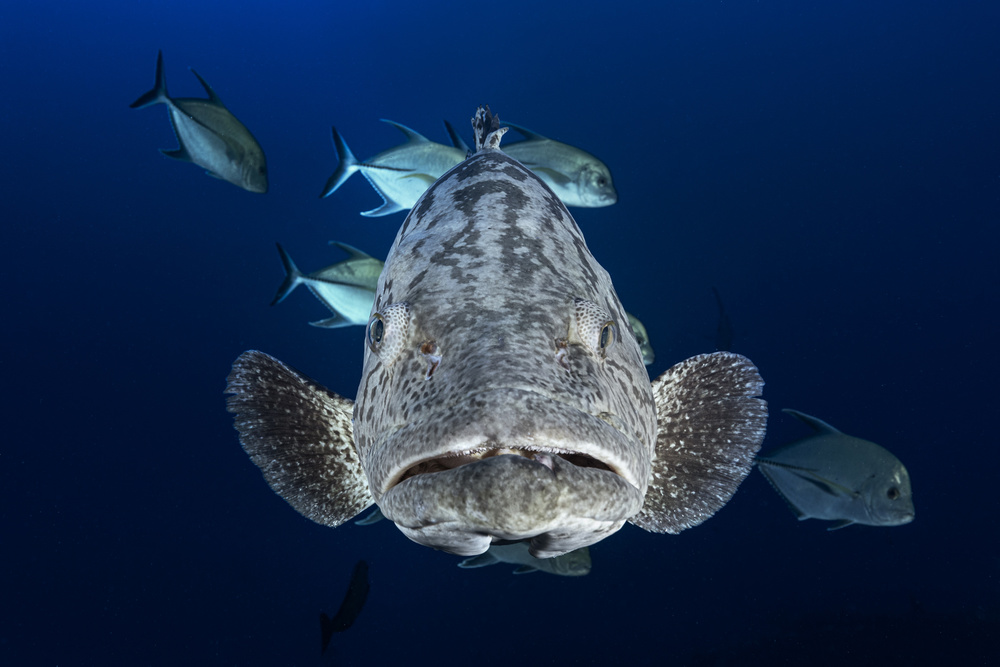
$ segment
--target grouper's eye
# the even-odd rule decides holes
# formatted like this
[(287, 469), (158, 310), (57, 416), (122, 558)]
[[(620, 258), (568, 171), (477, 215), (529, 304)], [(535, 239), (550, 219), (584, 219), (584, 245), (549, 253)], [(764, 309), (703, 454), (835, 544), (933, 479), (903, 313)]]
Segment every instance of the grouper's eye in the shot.
[(369, 321), (366, 336), (369, 349), (374, 353), (386, 364), (390, 364), (398, 357), (404, 346), (408, 329), (410, 313), (409, 305), (405, 303), (394, 303), (373, 314)]
[(571, 330), (571, 342), (578, 342), (588, 349), (595, 356), (601, 359), (605, 358), (607, 352), (615, 343), (618, 338), (618, 328), (616, 323), (607, 311), (593, 302), (581, 299), (574, 299), (575, 309), (575, 332)]

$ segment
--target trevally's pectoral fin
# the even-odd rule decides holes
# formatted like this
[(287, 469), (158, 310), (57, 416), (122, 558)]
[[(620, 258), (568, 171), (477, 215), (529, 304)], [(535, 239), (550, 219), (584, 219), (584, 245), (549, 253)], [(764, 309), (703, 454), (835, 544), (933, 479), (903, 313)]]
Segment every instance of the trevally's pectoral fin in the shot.
[(232, 413), (242, 446), (261, 471), (271, 488), (301, 514), (318, 523), (333, 527), (343, 524), (374, 503), (354, 444), (352, 422), (353, 402), (334, 393), (267, 354), (252, 350), (243, 353), (234, 363), (227, 384), (227, 409)]
[(569, 176), (557, 170), (547, 167), (526, 165), (533, 171), (540, 176), (547, 176), (554, 182), (559, 185), (564, 187), (570, 184), (572, 180)]
[(768, 466), (773, 466), (787, 471), (799, 478), (815, 486), (822, 492), (835, 497), (843, 496), (853, 498), (859, 495), (857, 491), (844, 486), (825, 477), (813, 469), (779, 462), (763, 457), (758, 457), (756, 461), (762, 472), (766, 472)]
[(493, 554), (488, 551), (483, 553), (463, 560), (458, 564), (458, 567), (465, 569), (479, 568), (489, 566), (500, 562), (500, 560)]
[(760, 397), (764, 383), (755, 366), (745, 357), (726, 351), (692, 357), (670, 368), (653, 383), (658, 428), (650, 481), (642, 510), (629, 521), (652, 532), (676, 533), (700, 523), (711, 516), (726, 503), (749, 472), (764, 437), (767, 417), (767, 404)]
[(379, 508), (375, 507), (370, 512), (360, 519), (356, 520), (353, 524), (360, 526), (365, 526), (372, 525), (384, 519), (384, 516)]
[(416, 179), (424, 183), (428, 188), (435, 183), (437, 179), (429, 174), (422, 172), (417, 172), (401, 177), (402, 178), (409, 178)]

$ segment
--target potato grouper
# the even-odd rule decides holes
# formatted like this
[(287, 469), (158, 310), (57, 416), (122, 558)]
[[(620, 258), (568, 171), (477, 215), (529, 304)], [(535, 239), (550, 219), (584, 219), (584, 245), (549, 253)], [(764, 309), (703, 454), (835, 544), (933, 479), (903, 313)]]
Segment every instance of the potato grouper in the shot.
[(748, 472), (764, 435), (767, 412), (758, 371), (748, 359), (726, 351), (697, 356), (678, 363), (650, 384), (635, 337), (623, 334), (628, 321), (609, 276), (589, 252), (581, 231), (559, 198), (532, 172), (498, 148), (504, 130), (486, 108), (472, 119), (477, 152), (442, 176), (417, 202), (398, 232), (379, 280), (366, 335), (364, 367), (355, 402), (339, 396), (263, 352), (247, 351), (236, 360), (229, 378), (227, 401), (243, 446), (273, 489), (307, 518), (336, 527), (375, 504), (405, 535), (416, 542), (462, 556), (482, 555), (492, 545), (526, 541), (531, 556), (548, 559), (595, 543), (619, 530), (626, 521), (652, 532), (675, 533), (703, 522), (724, 505)]

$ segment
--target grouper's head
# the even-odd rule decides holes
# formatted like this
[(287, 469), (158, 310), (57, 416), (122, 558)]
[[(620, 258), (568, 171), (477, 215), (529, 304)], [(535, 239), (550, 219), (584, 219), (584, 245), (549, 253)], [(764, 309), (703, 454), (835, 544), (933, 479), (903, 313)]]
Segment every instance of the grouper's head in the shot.
[(643, 507), (656, 428), (652, 391), (637, 344), (608, 275), (591, 255), (577, 226), (563, 204), (533, 173), (486, 142), (479, 152), (443, 176), (415, 206), (401, 228), (381, 276), (366, 336), (365, 364), (354, 411), (354, 437), (373, 497), (383, 512), (413, 541), (460, 555), (483, 554), (494, 541), (527, 540), (533, 556), (550, 557), (589, 545), (616, 531)]

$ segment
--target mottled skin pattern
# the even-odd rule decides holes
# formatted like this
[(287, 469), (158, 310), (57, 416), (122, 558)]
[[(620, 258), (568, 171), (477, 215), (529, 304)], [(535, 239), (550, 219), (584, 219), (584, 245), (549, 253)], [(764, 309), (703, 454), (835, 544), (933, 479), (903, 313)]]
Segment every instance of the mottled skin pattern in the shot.
[[(619, 334), (602, 359), (596, 337), (577, 330), (575, 298), (592, 302), (625, 333), (630, 325), (609, 276), (588, 251), (583, 235), (561, 201), (533, 173), (498, 150), (485, 149), (452, 170), (424, 195), (404, 222), (391, 249), (376, 292), (375, 313), (397, 302), (409, 304), (410, 314), (405, 343), (396, 358), (387, 360), (368, 349), (355, 411), (355, 439), (377, 503), (411, 466), (435, 457), (485, 447), (584, 453), (604, 463), (636, 489), (640, 500), (645, 491), (655, 435), (655, 411), (650, 384), (634, 336)], [(429, 362), (419, 349), (426, 340), (435, 342), (441, 361), (427, 380)], [(618, 508), (617, 526), (638, 508)], [(551, 469), (532, 461), (539, 473), (551, 475)], [(552, 522), (547, 517), (538, 521), (543, 530)], [(589, 470), (607, 476), (608, 470)]]
[(303, 514), (324, 525), (337, 526), (375, 503), (413, 541), (465, 556), (483, 554), (493, 542), (527, 542), (532, 557), (549, 558), (587, 546), (618, 530), (626, 520), (649, 531), (675, 533), (705, 521), (728, 501), (748, 472), (764, 435), (767, 411), (759, 397), (764, 383), (750, 360), (727, 351), (696, 356), (674, 365), (650, 386), (635, 337), (627, 333), (628, 321), (608, 276), (588, 251), (579, 229), (555, 195), (527, 169), (497, 150), (504, 129), (483, 109), (476, 118), (477, 154), (442, 177), (417, 204), (401, 228), (380, 279), (368, 328), (365, 365), (355, 404), (265, 354), (248, 350), (235, 361), (226, 393), (240, 441), (273, 489)]

